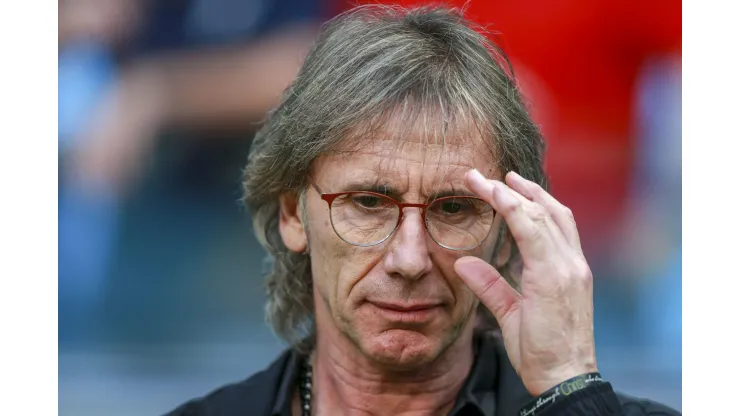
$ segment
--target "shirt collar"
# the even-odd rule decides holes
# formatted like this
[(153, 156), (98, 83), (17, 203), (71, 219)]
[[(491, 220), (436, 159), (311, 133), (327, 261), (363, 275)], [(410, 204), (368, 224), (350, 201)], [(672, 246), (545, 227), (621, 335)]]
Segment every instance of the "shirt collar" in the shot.
[(291, 350), (284, 370), (271, 413), (272, 416), (292, 416), (292, 411), (293, 395), (300, 372), (301, 362), (305, 359), (305, 355), (299, 354), (296, 350)]
[[(499, 366), (494, 334), (482, 333), (475, 335), (474, 342), (475, 359), (470, 372), (462, 388), (458, 394), (456, 401), (449, 415), (454, 416), (472, 415), (487, 416), (494, 416), (496, 412), (496, 394), (498, 379), (497, 375)], [(300, 370), (301, 364), (305, 356), (295, 351), (291, 351), (283, 373), (272, 410), (271, 415), (276, 416), (292, 416), (292, 409), (293, 397)]]
[(449, 414), (451, 416), (473, 415), (488, 416), (494, 416), (496, 408), (496, 389), (498, 362), (495, 349), (492, 344), (492, 335), (481, 333), (474, 336), (474, 350), (475, 358), (469, 374), (462, 388), (458, 394), (455, 404)]

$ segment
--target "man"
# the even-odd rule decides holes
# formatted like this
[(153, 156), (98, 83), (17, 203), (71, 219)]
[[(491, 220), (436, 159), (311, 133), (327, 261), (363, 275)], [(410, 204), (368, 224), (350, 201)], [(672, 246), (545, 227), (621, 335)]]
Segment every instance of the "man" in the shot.
[(679, 414), (661, 405), (616, 394), (598, 372), (593, 337), (592, 275), (582, 252), (573, 214), (545, 191), (547, 185), (542, 168), (543, 140), (527, 113), (505, 64), (506, 57), (459, 15), (444, 9), (404, 9), (377, 6), (356, 8), (327, 24), (294, 82), (255, 139), (245, 174), (245, 190), (258, 238), (275, 261), (268, 279), (268, 322), (290, 346), (267, 370), (179, 407), (172, 415), (636, 415)]

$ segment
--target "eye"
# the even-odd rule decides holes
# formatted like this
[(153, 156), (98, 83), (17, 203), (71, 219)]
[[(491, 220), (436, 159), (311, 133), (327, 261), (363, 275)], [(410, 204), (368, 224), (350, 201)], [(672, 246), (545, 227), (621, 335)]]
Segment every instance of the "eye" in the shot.
[(354, 202), (364, 208), (376, 208), (381, 205), (383, 201), (378, 197), (372, 195), (368, 195), (358, 195), (353, 198)]
[(442, 213), (447, 214), (455, 214), (460, 212), (464, 208), (462, 203), (461, 203), (456, 200), (447, 200), (442, 203), (441, 209)]
[(476, 212), (474, 200), (462, 197), (460, 198), (452, 198), (439, 200), (435, 203), (433, 203), (432, 209), (442, 216), (464, 215), (474, 214)]

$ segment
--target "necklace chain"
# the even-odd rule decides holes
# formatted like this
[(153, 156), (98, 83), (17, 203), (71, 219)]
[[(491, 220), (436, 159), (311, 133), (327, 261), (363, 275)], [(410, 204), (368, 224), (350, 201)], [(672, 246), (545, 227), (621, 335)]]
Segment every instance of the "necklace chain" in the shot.
[(302, 370), (299, 379), (299, 391), (301, 407), (302, 416), (311, 416), (312, 383), (312, 377), (313, 369), (308, 359), (305, 359), (302, 365)]

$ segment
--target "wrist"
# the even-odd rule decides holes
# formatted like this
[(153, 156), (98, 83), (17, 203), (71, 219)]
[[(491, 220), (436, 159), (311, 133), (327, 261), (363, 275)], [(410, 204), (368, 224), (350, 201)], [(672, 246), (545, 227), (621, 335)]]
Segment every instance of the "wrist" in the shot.
[(563, 366), (552, 369), (545, 375), (532, 382), (527, 383), (527, 388), (532, 396), (537, 397), (550, 390), (556, 387), (565, 381), (572, 379), (585, 374), (591, 374), (598, 373), (598, 369), (594, 362), (594, 364), (581, 365), (577, 366)]
[(561, 402), (575, 393), (589, 387), (604, 384), (606, 383), (598, 372), (590, 372), (566, 379), (551, 388), (536, 396), (529, 404), (522, 408), (519, 414), (521, 416), (535, 416), (543, 412), (556, 403)]

